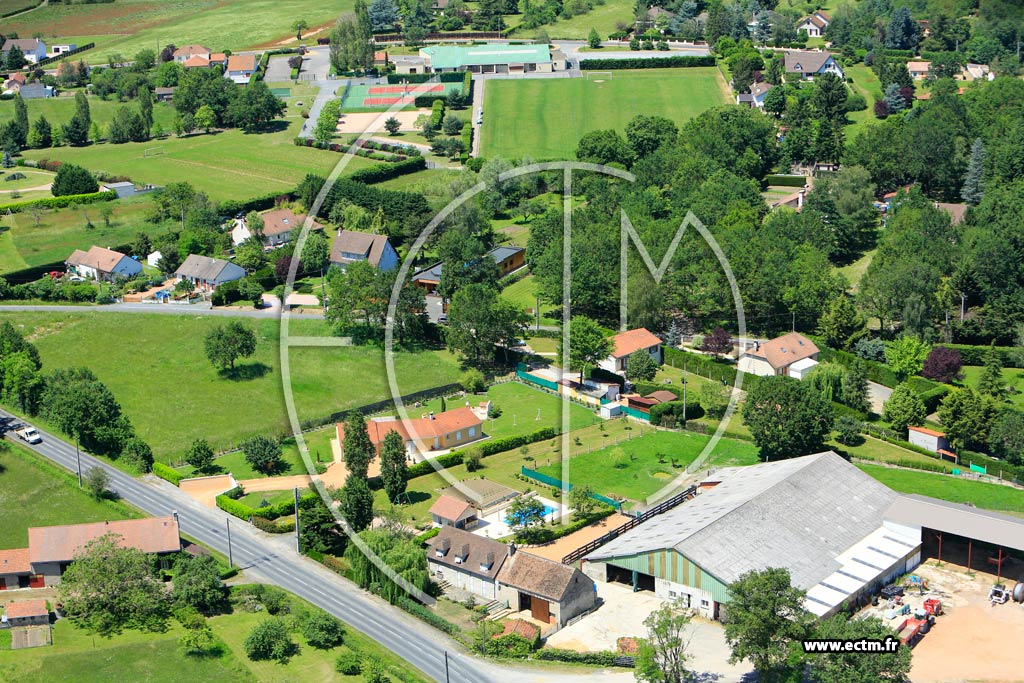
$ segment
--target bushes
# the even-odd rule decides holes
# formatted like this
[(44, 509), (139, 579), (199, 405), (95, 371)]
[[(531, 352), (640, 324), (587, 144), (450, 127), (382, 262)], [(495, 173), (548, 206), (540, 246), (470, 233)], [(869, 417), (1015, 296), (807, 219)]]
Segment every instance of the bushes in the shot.
[(532, 641), (517, 633), (510, 633), (490, 639), (485, 644), (486, 654), (491, 656), (521, 658), (528, 657), (536, 648), (539, 644), (539, 628), (537, 637)]
[(291, 193), (273, 192), (242, 201), (232, 200), (223, 201), (220, 205), (220, 209), (223, 214), (233, 215), (241, 212), (262, 211), (274, 208), (278, 203), (292, 200), (294, 198)]
[(536, 653), (535, 658), (546, 661), (557, 661), (598, 666), (614, 666), (618, 658), (616, 653), (608, 651), (592, 652), (582, 652), (553, 648), (544, 648)]
[(181, 473), (160, 462), (154, 462), (152, 466), (152, 473), (176, 486), (178, 486), (180, 482), (184, 477)]
[(437, 102), (443, 102), (446, 100), (447, 96), (443, 94), (435, 93), (433, 94), (420, 95), (414, 98), (414, 106), (418, 108), (430, 108)]
[(690, 420), (698, 419), (704, 416), (704, 411), (696, 401), (690, 401), (685, 404), (681, 401), (673, 401), (652, 406), (650, 410), (650, 421), (652, 425), (661, 425), (663, 418), (667, 415), (674, 416), (677, 424)]
[(980, 345), (952, 344), (942, 344), (943, 347), (957, 351), (960, 355), (963, 365), (980, 366), (985, 364), (984, 357), (990, 350), (996, 353), (1005, 368), (1022, 368), (1021, 356), (1015, 347), (1003, 347)]
[(252, 525), (267, 533), (282, 534), (295, 532), (295, 522), (293, 517), (276, 520), (270, 520), (257, 516), (252, 517)]
[[(267, 522), (294, 513), (294, 502), (290, 500), (259, 508), (253, 508), (237, 501), (234, 497), (240, 489), (237, 488), (217, 496), (216, 501), (219, 508), (232, 515), (245, 520), (261, 518)], [(314, 492), (309, 492), (300, 497), (300, 506), (317, 498), (318, 494)]]
[(358, 170), (350, 175), (349, 179), (368, 184), (374, 184), (408, 174), (415, 173), (426, 168), (426, 161), (424, 157), (419, 156), (391, 164), (374, 166)]
[[(543, 428), (529, 434), (485, 441), (473, 447), (479, 450), (483, 457), (510, 450), (539, 441), (554, 438), (557, 433), (553, 428)], [(435, 472), (432, 462), (441, 468), (449, 468), (462, 464), (465, 450), (457, 450), (429, 461), (420, 462), (408, 468), (406, 474), (408, 480)]]
[(430, 117), (430, 121), (431, 127), (437, 130), (441, 127), (444, 116), (444, 98), (443, 97), (434, 100), (430, 103), (423, 105), (416, 103), (417, 107), (423, 106), (430, 107), (432, 110)]
[(439, 616), (428, 608), (409, 598), (405, 597), (400, 597), (395, 604), (400, 608), (436, 628), (450, 635), (455, 635), (461, 633), (461, 628)]
[(765, 177), (764, 182), (767, 185), (773, 186), (796, 187), (803, 188), (807, 183), (807, 179), (805, 176), (783, 175), (772, 174)]
[[(677, 368), (687, 367), (687, 370), (702, 376), (708, 376), (716, 380), (720, 380), (730, 383), (735, 382), (736, 374), (736, 369), (731, 365), (713, 360), (707, 357), (671, 347), (665, 346), (663, 350), (665, 363)], [(750, 378), (744, 378), (746, 382)]]
[[(590, 376), (593, 380), (618, 384), (620, 388), (624, 386), (625, 381), (622, 376), (599, 367), (595, 367), (590, 370)], [(530, 332), (535, 336), (541, 336), (532, 331)], [(559, 331), (556, 335), (560, 334)]]
[(899, 384), (899, 379), (891, 369), (882, 363), (865, 359), (859, 359), (855, 354), (828, 348), (821, 348), (818, 360), (822, 362), (834, 362), (851, 369), (860, 360), (864, 365), (869, 380), (893, 388)]
[(117, 199), (117, 193), (113, 190), (86, 194), (66, 195), (9, 204), (0, 205), (0, 211), (18, 213), (33, 207), (48, 208), (65, 208), (72, 205), (87, 204), (104, 201), (111, 201)]
[(581, 59), (578, 67), (582, 70), (611, 70), (634, 69), (671, 68), (682, 68), (706, 66), (715, 66), (715, 57), (710, 56), (681, 56), (659, 57), (647, 59), (637, 58), (615, 59)]

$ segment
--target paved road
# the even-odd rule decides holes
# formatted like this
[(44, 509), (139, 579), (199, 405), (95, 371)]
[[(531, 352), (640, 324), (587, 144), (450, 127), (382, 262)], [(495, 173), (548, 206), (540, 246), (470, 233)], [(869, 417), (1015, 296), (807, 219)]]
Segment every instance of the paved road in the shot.
[[(182, 533), (224, 554), (228, 554), (227, 523), (230, 519), (231, 552), (234, 563), (253, 578), (277, 585), (322, 608), (381, 644), (437, 681), (456, 681), (460, 683), (484, 683), (514, 681), (518, 683), (587, 683), (598, 678), (609, 683), (633, 683), (633, 672), (618, 670), (575, 674), (545, 669), (505, 666), (469, 655), (451, 639), (385, 602), (361, 590), (319, 564), (295, 552), (292, 536), (272, 536), (263, 533), (219, 510), (205, 507), (170, 484), (151, 475), (136, 479), (82, 452), (80, 457), (83, 471), (99, 466), (110, 475), (111, 488), (125, 501), (154, 516), (165, 516), (177, 512)], [(43, 441), (29, 448), (72, 472), (76, 471), (76, 451), (74, 446), (40, 429)], [(0, 434), (21, 420), (0, 409)]]
[(884, 403), (888, 400), (892, 393), (893, 389), (869, 380), (868, 385), (868, 396), (872, 411), (881, 416), (884, 408)]
[[(143, 313), (182, 315), (205, 315), (219, 317), (278, 318), (280, 313), (279, 307), (270, 307), (262, 309), (222, 309), (210, 308), (208, 304), (181, 305), (163, 304), (122, 303), (97, 306), (41, 305), (0, 305), (0, 311), (33, 312), (60, 312)], [(323, 318), (323, 312), (314, 310), (300, 313), (292, 312), (298, 318)]]

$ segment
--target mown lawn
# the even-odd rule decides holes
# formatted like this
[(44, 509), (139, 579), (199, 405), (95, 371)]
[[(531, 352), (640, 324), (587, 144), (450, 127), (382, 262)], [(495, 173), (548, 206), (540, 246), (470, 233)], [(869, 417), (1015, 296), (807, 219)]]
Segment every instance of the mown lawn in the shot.
[[(129, 177), (136, 183), (163, 185), (173, 182), (189, 181), (216, 200), (242, 200), (270, 192), (291, 190), (309, 173), (328, 174), (341, 160), (348, 158), (345, 174), (379, 163), (359, 156), (347, 157), (341, 153), (296, 146), (293, 142), (304, 119), (296, 112), (289, 112), (289, 117), (275, 122), (273, 131), (249, 134), (237, 129), (194, 134), (183, 137), (169, 136), (163, 139), (116, 145), (104, 143), (75, 148), (69, 147), (24, 151), (24, 157), (32, 159), (47, 158), (81, 165), (95, 172), (100, 170)], [(159, 154), (144, 157), (145, 151), (159, 148)]]
[[(73, 92), (67, 92), (55, 98), (26, 100), (26, 105), (29, 113), (30, 125), (34, 124), (40, 115), (45, 116), (54, 129), (70, 121), (76, 110), (75, 96)], [(95, 95), (87, 95), (91, 120), (101, 127), (105, 136), (117, 110), (123, 106), (138, 110), (137, 101), (119, 102), (115, 99), (105, 100)], [(175, 111), (169, 103), (155, 102), (153, 108), (154, 124), (159, 123), (167, 133), (172, 131)], [(14, 102), (10, 100), (0, 101), (0, 122), (5, 122), (14, 117)], [(46, 152), (56, 150), (40, 150), (43, 157), (54, 158)]]
[(833, 448), (841, 450), (854, 457), (896, 464), (912, 467), (915, 462), (923, 465), (942, 467), (945, 471), (950, 472), (958, 466), (948, 461), (922, 454), (870, 436), (865, 436), (862, 444), (855, 446), (847, 446), (836, 443), (830, 444)]
[(239, 502), (254, 508), (263, 507), (264, 502), (268, 505), (274, 505), (295, 499), (293, 490), (289, 489), (288, 490), (256, 492), (247, 494), (238, 499)]
[[(576, 455), (569, 462), (570, 482), (576, 486), (589, 485), (598, 493), (625, 498), (634, 501), (642, 501), (660, 490), (683, 472), (685, 467), (694, 461), (711, 437), (691, 432), (652, 431), (638, 438), (608, 445), (603, 448)], [(716, 454), (724, 458), (732, 456), (746, 458), (756, 457), (757, 449), (752, 443), (722, 438), (716, 446)], [(539, 468), (540, 472), (558, 478), (562, 477), (562, 466), (559, 461)]]
[(57, 468), (20, 445), (13, 443), (5, 451), (0, 443), (0, 549), (28, 547), (27, 528), (37, 526), (48, 526), (130, 518), (142, 516), (122, 503), (106, 500), (100, 502), (78, 487), (76, 478)]
[(877, 76), (869, 66), (862, 64), (858, 64), (845, 68), (845, 74), (854, 81), (850, 86), (854, 92), (863, 95), (867, 103), (867, 108), (861, 111), (848, 113), (847, 117), (850, 122), (846, 130), (847, 140), (852, 141), (859, 132), (876, 120), (874, 113), (874, 102), (882, 97), (881, 85)]
[[(400, 683), (420, 683), (426, 681), (421, 673), (351, 627), (346, 626), (343, 645), (325, 651), (309, 646), (288, 617), (272, 617), (262, 611), (252, 613), (237, 608), (231, 613), (210, 617), (207, 622), (222, 645), (220, 652), (204, 657), (185, 657), (177, 643), (184, 630), (174, 619), (168, 620), (166, 632), (154, 633), (127, 631), (108, 638), (93, 636), (64, 619), (53, 625), (53, 646), (14, 651), (0, 650), (0, 680), (13, 683), (35, 683), (45, 681), (73, 681), (77, 683), (108, 683), (112, 681), (144, 681), (148, 683), (193, 683), (197, 681), (228, 681), (246, 683), (288, 681), (295, 683), (319, 683), (323, 681), (356, 682), (364, 680), (361, 676), (343, 676), (334, 671), (335, 660), (343, 651), (355, 652), (363, 662), (372, 656), (380, 659), (390, 680)], [(298, 651), (284, 663), (273, 661), (250, 661), (244, 652), (244, 640), (255, 625), (266, 619), (285, 619)], [(287, 599), (290, 615), (306, 613), (316, 608), (290, 594)]]
[(1024, 491), (1006, 486), (958, 478), (953, 476), (885, 467), (877, 465), (857, 464), (863, 471), (894, 490), (904, 493), (915, 493), (957, 503), (971, 503), (980, 508), (1007, 512), (1024, 517)]
[[(151, 203), (151, 199), (144, 197), (109, 202), (114, 212), (109, 226), (100, 218), (98, 205), (84, 205), (76, 209), (68, 208), (49, 211), (41, 215), (38, 226), (31, 215), (23, 213), (0, 217), (0, 274), (25, 268), (64, 261), (75, 249), (86, 250), (94, 244), (112, 248), (131, 243), (139, 232), (146, 232), (152, 239), (177, 225), (173, 222), (157, 225), (144, 222), (144, 216)], [(87, 227), (89, 219), (93, 225), (92, 229)]]
[[(510, 382), (491, 386), (485, 395), (468, 395), (463, 402), (453, 398), (445, 402), (448, 410), (464, 405), (468, 402), (471, 406), (489, 399), (502, 413), (498, 418), (484, 420), (483, 432), (494, 439), (530, 434), (542, 428), (561, 428), (563, 400), (554, 395), (517, 382)], [(570, 403), (570, 430), (578, 429), (598, 422), (600, 418), (593, 412), (578, 404)], [(406, 406), (411, 417), (415, 418), (430, 411), (441, 412), (441, 399), (426, 402), (420, 407)]]
[(482, 135), (482, 155), (488, 157), (520, 158), (527, 154), (534, 159), (574, 159), (577, 143), (582, 135), (595, 129), (614, 128), (622, 133), (627, 122), (637, 114), (665, 116), (681, 124), (707, 109), (726, 103), (721, 76), (715, 66), (679, 69), (623, 70), (613, 72), (611, 79), (599, 82), (582, 79), (541, 79), (489, 81), (485, 91), (485, 116)]
[[(536, 324), (535, 311), (538, 303), (536, 294), (537, 290), (537, 285), (534, 275), (530, 274), (503, 289), (501, 295), (505, 299), (513, 303), (522, 310), (531, 314), (531, 324)], [(552, 325), (561, 323), (561, 311), (560, 307), (540, 301), (541, 325)]]
[[(285, 411), (277, 320), (248, 320), (258, 335), (257, 353), (251, 358), (240, 361), (234, 379), (218, 372), (205, 357), (203, 340), (207, 332), (225, 321), (209, 316), (110, 313), (85, 310), (71, 313), (4, 313), (5, 317), (37, 344), (46, 371), (67, 366), (88, 366), (113, 391), (142, 438), (151, 444), (157, 458), (168, 463), (179, 460), (194, 439), (206, 438), (216, 450), (228, 450), (254, 434), (279, 435), (291, 433)], [(290, 380), (299, 420), (308, 420), (390, 397), (381, 349), (374, 347), (306, 348), (290, 350)], [(417, 353), (397, 352), (396, 367), (401, 393), (408, 393), (457, 381), (459, 363), (444, 350)], [(292, 320), (292, 334), (328, 335), (326, 323), (316, 319)]]
[(596, 28), (602, 39), (606, 39), (608, 35), (616, 30), (616, 23), (621, 22), (632, 24), (634, 11), (633, 4), (626, 0), (606, 0), (605, 4), (595, 5), (592, 10), (575, 16), (570, 19), (558, 19), (555, 23), (530, 30), (517, 30), (514, 34), (517, 39), (530, 38), (539, 30), (545, 30), (552, 39), (587, 39), (591, 28)]
[[(352, 0), (329, 4), (308, 0), (237, 0), (228, 3), (217, 0), (177, 0), (173, 3), (162, 3), (155, 0), (119, 0), (112, 4), (50, 4), (46, 7), (12, 19), (5, 19), (5, 33), (16, 31), (24, 37), (40, 32), (48, 45), (55, 41), (54, 37), (75, 36), (79, 45), (92, 38), (98, 45), (86, 58), (92, 63), (105, 62), (108, 54), (120, 54), (129, 59), (141, 49), (159, 49), (168, 44), (202, 44), (215, 51), (238, 50), (277, 42), (295, 37), (291, 27), (296, 18), (304, 18), (311, 28), (334, 22), (341, 12), (351, 12)], [(315, 37), (302, 40), (306, 44), (315, 44)]]
[[(1024, 410), (1024, 369), (1016, 368), (1003, 368), (1002, 377), (1009, 389), (1009, 393), (1006, 400), (1015, 408), (1019, 410)], [(961, 370), (960, 384), (976, 388), (983, 372), (983, 367), (977, 366), (964, 366)]]

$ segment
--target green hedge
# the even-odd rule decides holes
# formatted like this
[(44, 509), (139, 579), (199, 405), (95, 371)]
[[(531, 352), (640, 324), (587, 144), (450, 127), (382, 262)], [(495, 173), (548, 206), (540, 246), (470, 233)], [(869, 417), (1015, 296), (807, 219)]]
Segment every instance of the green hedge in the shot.
[(436, 99), (424, 106), (431, 107), (431, 112), (430, 119), (431, 125), (435, 130), (440, 129), (443, 120), (445, 105), (444, 98)]
[(435, 102), (446, 102), (447, 96), (443, 94), (433, 93), (431, 94), (427, 94), (416, 96), (413, 102), (415, 107), (420, 108), (431, 108)]
[(984, 355), (993, 349), (999, 356), (1004, 367), (1015, 368), (1022, 368), (1021, 355), (1015, 347), (993, 347), (982, 345), (950, 344), (942, 344), (941, 346), (955, 350), (961, 354), (963, 365), (978, 366), (984, 365)]
[(154, 462), (152, 468), (152, 473), (161, 478), (177, 486), (184, 477), (182, 474), (161, 462)]
[(415, 542), (421, 545), (425, 544), (440, 533), (441, 529), (440, 527), (434, 527), (414, 537)]
[(471, 122), (467, 121), (463, 125), (461, 132), (461, 139), (466, 153), (470, 152), (472, 148), (472, 142), (473, 128)]
[(65, 208), (73, 204), (87, 204), (104, 201), (117, 200), (117, 193), (112, 190), (93, 193), (73, 195), (66, 195), (0, 205), (0, 211), (18, 213), (33, 207), (50, 208)]
[(472, 72), (466, 71), (463, 76), (463, 94), (469, 96), (472, 92)]
[(670, 56), (645, 59), (641, 58), (609, 59), (581, 59), (578, 67), (582, 70), (613, 70), (634, 69), (679, 68), (710, 66), (715, 66), (715, 58), (711, 56)]
[[(688, 371), (705, 377), (709, 376), (714, 379), (721, 380), (731, 384), (735, 381), (737, 371), (733, 365), (714, 360), (708, 357), (674, 348), (666, 345), (663, 349), (665, 364), (681, 369), (685, 365)], [(750, 378), (744, 378), (745, 382)]]
[(220, 205), (220, 209), (222, 213), (232, 215), (239, 212), (262, 211), (274, 208), (279, 200), (289, 201), (294, 198), (291, 192), (272, 192), (255, 197), (244, 201), (232, 200), (223, 201)]
[[(237, 495), (234, 489), (216, 497), (217, 506), (228, 513), (245, 520), (258, 517), (269, 521), (294, 513), (294, 502), (290, 500), (259, 508), (253, 508), (237, 501), (233, 496)], [(315, 492), (309, 492), (300, 497), (300, 506), (306, 501), (315, 499), (319, 495)]]
[(436, 628), (450, 635), (456, 635), (462, 632), (462, 628), (450, 622), (419, 603), (405, 597), (400, 597), (395, 604), (400, 608)]
[(948, 394), (951, 389), (949, 385), (933, 381), (923, 377), (915, 376), (908, 378), (907, 382), (908, 386), (917, 393), (920, 399), (924, 402), (926, 409), (929, 414), (935, 412), (943, 398)]
[(767, 185), (774, 186), (794, 187), (803, 188), (807, 183), (807, 178), (804, 176), (782, 175), (773, 174), (765, 177), (764, 181)]
[(878, 362), (862, 359), (854, 354), (825, 347), (819, 345), (820, 351), (818, 359), (821, 362), (833, 362), (851, 368), (859, 361), (864, 365), (868, 379), (888, 387), (895, 387), (900, 383), (896, 374), (886, 365)]
[(439, 74), (388, 74), (387, 78), (388, 84), (400, 84), (404, 81), (413, 84), (418, 84), (427, 82), (436, 77), (442, 82), (455, 83), (462, 81), (464, 77), (462, 72), (444, 72)]
[[(510, 450), (539, 441), (554, 438), (558, 433), (552, 428), (543, 428), (530, 434), (485, 441), (477, 445), (468, 446), (471, 448), (479, 448), (484, 457)], [(433, 473), (435, 471), (432, 462), (443, 468), (448, 468), (456, 466), (462, 463), (465, 450), (461, 449), (428, 461), (424, 461), (411, 466), (407, 470), (406, 476), (407, 480)]]
[(293, 517), (285, 519), (271, 520), (261, 517), (256, 516), (252, 518), (252, 525), (267, 533), (281, 534), (294, 532), (295, 528), (295, 521)]
[(535, 655), (536, 659), (547, 661), (557, 661), (592, 665), (597, 666), (614, 666), (618, 658), (617, 654), (609, 651), (589, 652), (576, 652), (578, 651), (546, 647), (538, 651)]
[(699, 419), (704, 416), (704, 410), (695, 400), (689, 401), (685, 404), (685, 417), (684, 414), (684, 403), (681, 401), (676, 401), (658, 404), (651, 407), (650, 412), (650, 421), (652, 425), (660, 425), (662, 419), (665, 414), (670, 414), (675, 415), (677, 419), (677, 423), (692, 420)]
[(419, 156), (395, 163), (374, 165), (354, 172), (349, 177), (350, 179), (367, 184), (374, 184), (395, 178), (404, 175), (418, 172), (426, 168), (426, 158)]

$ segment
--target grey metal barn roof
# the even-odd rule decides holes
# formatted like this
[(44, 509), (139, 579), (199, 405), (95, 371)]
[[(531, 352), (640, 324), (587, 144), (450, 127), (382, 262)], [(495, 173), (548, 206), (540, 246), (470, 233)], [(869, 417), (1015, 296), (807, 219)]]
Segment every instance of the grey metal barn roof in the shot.
[(1019, 550), (1024, 550), (1024, 519), (972, 507), (967, 505), (949, 502), (917, 494), (908, 494), (897, 497), (887, 511), (886, 517), (895, 522), (912, 526), (921, 526), (956, 535)]
[(824, 453), (746, 467), (726, 468), (715, 474), (719, 484), (692, 500), (633, 529), (585, 558), (590, 562), (673, 548), (725, 583), (730, 583), (749, 570), (783, 566), (790, 571), (793, 584), (807, 590), (840, 567), (835, 558), (881, 526), (884, 515), (898, 495), (831, 451)]

